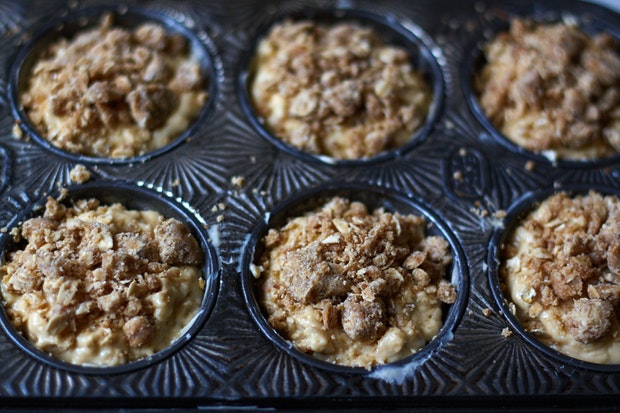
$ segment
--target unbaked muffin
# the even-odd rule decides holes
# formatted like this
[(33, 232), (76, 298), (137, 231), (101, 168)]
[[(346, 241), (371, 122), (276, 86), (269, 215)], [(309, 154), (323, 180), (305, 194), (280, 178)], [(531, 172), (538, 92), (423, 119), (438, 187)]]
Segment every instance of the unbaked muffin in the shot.
[(202, 251), (187, 227), (174, 218), (167, 219), (157, 212), (130, 210), (120, 204), (102, 205), (95, 199), (77, 200), (70, 208), (49, 197), (44, 214), (27, 220), (13, 233), (17, 246), (14, 250), (7, 251), (0, 270), (2, 299), (8, 317), (16, 329), (39, 349), (60, 360), (82, 366), (115, 366), (144, 358), (170, 346), (189, 325), (201, 305), (205, 283), (201, 275), (204, 259)]
[(416, 215), (402, 215), (378, 209), (370, 212), (363, 203), (336, 196), (317, 209), (289, 220), (285, 227), (269, 229), (263, 240), (264, 251), (250, 268), (255, 277), (257, 298), (271, 326), (284, 338), (292, 342), (300, 350), (318, 359), (339, 365), (370, 368), (376, 365), (393, 362), (415, 353), (437, 335), (442, 325), (442, 303), (454, 303), (457, 296), (455, 286), (445, 279), (452, 261), (450, 246), (442, 236), (425, 236), (426, 220)]
[(515, 304), (516, 315), (526, 329), (545, 344), (558, 351), (575, 358), (596, 363), (620, 364), (620, 326), (618, 322), (617, 310), (620, 297), (620, 201), (617, 196), (606, 196), (593, 191), (572, 197), (563, 191), (544, 200), (516, 226), (502, 247), (502, 257), (499, 272), (508, 299)]
[(589, 160), (607, 157), (617, 153), (620, 148), (620, 59), (617, 40), (605, 32), (591, 37), (576, 25), (563, 22), (557, 23), (539, 23), (526, 19), (516, 19), (511, 22), (510, 30), (499, 34), (484, 46), (485, 64), (475, 78), (474, 87), (484, 113), (495, 127), (510, 140), (524, 148), (552, 159)]
[(187, 39), (178, 33), (170, 34), (159, 23), (145, 23), (132, 30), (114, 26), (112, 16), (106, 14), (97, 27), (83, 30), (70, 39), (62, 38), (50, 44), (38, 58), (27, 78), (27, 83), (20, 96), (20, 104), (40, 135), (57, 148), (70, 152), (94, 157), (123, 158), (139, 156), (166, 146), (183, 133), (198, 116), (206, 101), (205, 82), (199, 60), (191, 54)]
[(380, 153), (403, 146), (425, 122), (433, 96), (424, 76), (411, 65), (410, 57), (404, 49), (386, 44), (373, 29), (354, 23), (321, 24), (308, 20), (298, 21), (285, 21), (275, 25), (258, 45), (253, 61), (249, 89), (253, 107), (268, 129), (281, 140), (307, 153), (332, 157), (336, 159), (356, 159), (372, 157)]

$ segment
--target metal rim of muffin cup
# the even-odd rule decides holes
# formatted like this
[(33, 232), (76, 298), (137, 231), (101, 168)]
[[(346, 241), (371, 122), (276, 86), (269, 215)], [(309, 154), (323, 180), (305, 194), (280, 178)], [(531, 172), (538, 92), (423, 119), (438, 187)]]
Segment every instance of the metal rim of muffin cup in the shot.
[(506, 212), (503, 225), (496, 228), (491, 236), (488, 250), (487, 263), (487, 274), (492, 295), (503, 317), (508, 322), (509, 328), (520, 336), (532, 347), (565, 365), (592, 370), (606, 372), (620, 372), (620, 364), (604, 364), (591, 362), (575, 358), (552, 348), (538, 339), (534, 334), (527, 331), (523, 325), (512, 311), (510, 305), (512, 299), (503, 291), (499, 273), (499, 268), (502, 262), (501, 257), (501, 247), (522, 220), (545, 200), (556, 193), (565, 192), (572, 196), (577, 195), (585, 195), (592, 189), (603, 195), (614, 195), (620, 197), (620, 189), (598, 185), (574, 184), (558, 188), (541, 190), (525, 194), (515, 201)]
[[(424, 31), (412, 22), (403, 22), (393, 16), (375, 14), (367, 10), (345, 8), (331, 9), (314, 9), (308, 8), (298, 12), (278, 15), (257, 30), (253, 36), (253, 42), (240, 60), (237, 78), (237, 95), (242, 109), (252, 126), (260, 136), (285, 153), (307, 161), (331, 165), (355, 166), (372, 164), (393, 159), (409, 151), (423, 142), (431, 133), (443, 109), (445, 97), (445, 76), (439, 61), (444, 58), (436, 55), (441, 53), (440, 49)], [(254, 110), (249, 90), (253, 75), (253, 58), (259, 42), (264, 39), (273, 26), (288, 19), (295, 21), (307, 19), (325, 23), (354, 22), (373, 29), (387, 44), (403, 47), (409, 55), (413, 68), (420, 70), (432, 92), (432, 98), (426, 118), (420, 127), (413, 132), (408, 142), (400, 147), (384, 151), (372, 157), (356, 159), (339, 159), (326, 155), (312, 154), (285, 142), (274, 134)]]
[[(242, 271), (241, 277), (244, 300), (252, 318), (266, 338), (279, 349), (306, 364), (321, 369), (344, 374), (368, 374), (380, 376), (383, 370), (391, 374), (393, 368), (405, 375), (428, 359), (450, 341), (464, 313), (469, 293), (469, 274), (465, 255), (457, 238), (451, 231), (448, 225), (433, 208), (414, 196), (408, 196), (391, 189), (360, 183), (345, 183), (333, 182), (296, 194), (277, 205), (263, 217), (250, 235), (240, 258)], [(414, 353), (399, 360), (369, 368), (340, 365), (321, 360), (299, 350), (292, 341), (286, 339), (269, 324), (256, 297), (254, 278), (250, 270), (250, 266), (262, 251), (261, 240), (269, 229), (282, 226), (287, 220), (319, 207), (332, 196), (342, 196), (353, 201), (360, 201), (368, 207), (369, 212), (381, 206), (388, 212), (412, 213), (426, 218), (426, 235), (441, 235), (448, 241), (453, 257), (446, 279), (455, 285), (457, 292), (457, 300), (452, 304), (442, 304), (442, 325), (438, 333), (428, 342)]]
[[(465, 54), (460, 70), (461, 87), (470, 111), (492, 139), (511, 152), (524, 156), (534, 161), (551, 164), (558, 167), (581, 168), (605, 166), (617, 163), (620, 159), (620, 152), (603, 158), (577, 160), (579, 159), (554, 159), (542, 153), (538, 153), (523, 147), (514, 142), (505, 135), (489, 120), (479, 102), (478, 97), (473, 87), (474, 77), (482, 67), (485, 61), (483, 50), (485, 43), (492, 40), (499, 33), (508, 30), (510, 26), (510, 20), (493, 21), (488, 27), (480, 31), (478, 37), (469, 43), (465, 50)], [(580, 16), (563, 14), (559, 11), (551, 10), (539, 10), (539, 15), (524, 16), (520, 15), (502, 15), (502, 19), (511, 18), (530, 18), (537, 23), (547, 24), (568, 21), (574, 22), (586, 33), (590, 35), (606, 31), (618, 40), (620, 45), (620, 32), (613, 26), (588, 14)]]
[[(18, 52), (9, 73), (8, 96), (13, 116), (26, 137), (32, 137), (36, 143), (46, 150), (69, 160), (94, 164), (113, 165), (144, 162), (152, 158), (163, 155), (180, 145), (194, 134), (211, 116), (215, 109), (219, 81), (216, 66), (217, 56), (215, 46), (207, 35), (199, 35), (172, 17), (158, 11), (128, 5), (103, 5), (73, 10), (63, 17), (43, 24), (40, 28), (36, 29), (29, 40)], [(32, 68), (45, 48), (60, 38), (71, 38), (82, 30), (95, 27), (99, 24), (102, 16), (107, 13), (113, 14), (113, 25), (131, 29), (143, 23), (153, 22), (162, 25), (168, 33), (179, 33), (188, 41), (190, 54), (198, 58), (206, 84), (205, 89), (208, 95), (206, 100), (196, 119), (192, 120), (186, 130), (163, 147), (140, 155), (124, 158), (98, 157), (74, 153), (55, 146), (39, 132), (37, 128), (30, 120), (21, 103), (20, 94), (27, 83)]]
[[(205, 282), (204, 292), (199, 310), (170, 345), (149, 356), (120, 365), (108, 366), (78, 365), (61, 360), (39, 349), (13, 326), (5, 310), (4, 301), (0, 305), (0, 327), (16, 346), (35, 360), (69, 372), (84, 374), (117, 374), (126, 373), (151, 366), (175, 354), (191, 341), (204, 326), (213, 309), (218, 291), (218, 282), (220, 275), (220, 264), (215, 250), (209, 241), (197, 219), (173, 201), (151, 190), (122, 183), (91, 183), (69, 187), (67, 195), (59, 202), (68, 205), (69, 201), (95, 197), (104, 205), (119, 202), (129, 209), (144, 210), (154, 210), (160, 213), (166, 218), (176, 218), (189, 228), (204, 253), (205, 261), (202, 267), (202, 277)], [(6, 252), (16, 246), (10, 234), (11, 229), (18, 227), (27, 219), (41, 215), (44, 210), (47, 197), (43, 197), (24, 210), (7, 225), (7, 232), (0, 235), (0, 263), (4, 262)], [(57, 199), (60, 193), (51, 195)]]

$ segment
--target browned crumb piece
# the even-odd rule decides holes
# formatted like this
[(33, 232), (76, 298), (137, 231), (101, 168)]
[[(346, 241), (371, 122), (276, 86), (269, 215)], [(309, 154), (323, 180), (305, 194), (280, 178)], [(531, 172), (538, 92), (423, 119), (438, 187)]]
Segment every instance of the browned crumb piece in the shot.
[(21, 139), (23, 136), (23, 132), (19, 122), (16, 122), (13, 127), (12, 130), (13, 136), (18, 139)]
[(534, 171), (535, 167), (535, 163), (532, 161), (530, 160), (526, 162), (524, 167), (525, 169), (526, 170), (532, 172), (530, 171)]
[(158, 85), (143, 85), (139, 85), (126, 96), (126, 101), (129, 106), (132, 117), (139, 127), (143, 129), (154, 130), (164, 125), (168, 117), (175, 108), (177, 104), (176, 100), (177, 96), (170, 90), (165, 87)]
[[(202, 252), (187, 228), (175, 219), (164, 220), (156, 211), (129, 211), (119, 204), (104, 206), (94, 199), (78, 200), (70, 208), (49, 197), (43, 216), (29, 219), (21, 225), (21, 237), (28, 242), (23, 248), (8, 252), (6, 263), (0, 268), (2, 293), (8, 316), (16, 327), (42, 349), (72, 363), (81, 364), (114, 365), (159, 351), (174, 339), (184, 325), (167, 326), (167, 322), (183, 323), (198, 307), (200, 300), (199, 283)], [(107, 341), (94, 344), (93, 340), (102, 340), (101, 333), (108, 337)], [(178, 318), (173, 313), (179, 311)]]
[(518, 145), (536, 152), (554, 151), (554, 157), (572, 159), (592, 159), (611, 155), (620, 150), (620, 115), (617, 110), (620, 99), (620, 59), (617, 42), (611, 35), (604, 33), (590, 37), (576, 26), (563, 23), (547, 24), (538, 23), (525, 19), (513, 19), (509, 32), (501, 33), (485, 46), (486, 65), (475, 80), (475, 89), (479, 95), (481, 105), (493, 124)]
[(583, 343), (589, 343), (595, 341), (607, 333), (611, 325), (610, 318), (612, 316), (614, 309), (611, 303), (600, 299), (581, 298), (574, 301), (574, 306), (567, 315), (567, 320), (566, 324), (572, 336), (577, 340)]
[(286, 22), (273, 26), (265, 39), (259, 44), (254, 61), (255, 72), (250, 87), (254, 108), (274, 134), (286, 142), (306, 152), (342, 159), (356, 159), (374, 156), (381, 152), (402, 146), (425, 121), (432, 97), (430, 89), (422, 75), (414, 70), (405, 49), (386, 45), (374, 30), (351, 23), (341, 23), (329, 26), (310, 21)]
[(237, 187), (242, 187), (244, 184), (244, 178), (241, 176), (233, 176), (231, 179), (231, 183)]
[(456, 301), (457, 295), (454, 285), (446, 281), (441, 280), (438, 287), (437, 292), (437, 296), (441, 302), (448, 304), (452, 304)]
[(166, 262), (178, 265), (182, 264), (191, 265), (197, 265), (201, 263), (203, 259), (201, 251), (195, 238), (193, 237), (188, 228), (176, 219), (167, 219), (155, 228), (155, 238), (159, 248), (160, 257)]
[(419, 216), (385, 212), (381, 209), (369, 212), (364, 204), (336, 197), (316, 210), (291, 220), (282, 229), (271, 228), (263, 239), (265, 251), (251, 269), (259, 284), (260, 301), (268, 316), (269, 323), (302, 350), (338, 364), (368, 366), (405, 357), (418, 349), (434, 336), (440, 327), (441, 302), (454, 303), (457, 297), (456, 287), (444, 279), (452, 258), (448, 242), (440, 236), (425, 236), (425, 220)]
[(507, 327), (503, 329), (502, 329), (501, 333), (502, 337), (506, 338), (511, 336), (512, 335), (512, 331)]
[(491, 316), (493, 312), (492, 313), (492, 309), (488, 308), (486, 308), (482, 310), (482, 314), (486, 317), (490, 317)]
[(168, 35), (163, 27), (155, 23), (142, 24), (132, 31), (112, 26), (112, 15), (105, 15), (98, 27), (80, 32), (72, 39), (60, 39), (44, 51), (30, 74), (29, 84), (21, 96), (21, 102), (27, 114), (42, 136), (61, 149), (90, 156), (120, 158), (140, 155), (164, 146), (181, 133), (197, 115), (207, 95), (202, 91), (204, 82), (199, 62), (190, 57), (185, 39), (177, 34)]
[(352, 340), (368, 341), (373, 342), (383, 335), (387, 328), (386, 323), (387, 316), (383, 302), (381, 299), (366, 301), (361, 297), (350, 293), (342, 304), (341, 323), (344, 331)]
[[(67, 210), (65, 206), (54, 199), (50, 197), (48, 197), (45, 207), (44, 218), (51, 220), (58, 221), (62, 220), (65, 216)], [(87, 208), (85, 209), (95, 208), (100, 205), (98, 201), (93, 200), (91, 201), (87, 201), (85, 206), (83, 201), (81, 204)]]
[(91, 174), (89, 170), (85, 166), (81, 164), (77, 164), (70, 172), (69, 176), (71, 180), (76, 183), (84, 183), (91, 179)]
[(129, 319), (122, 327), (124, 333), (131, 347), (138, 347), (143, 345), (150, 340), (154, 332), (148, 318), (143, 316), (136, 316)]

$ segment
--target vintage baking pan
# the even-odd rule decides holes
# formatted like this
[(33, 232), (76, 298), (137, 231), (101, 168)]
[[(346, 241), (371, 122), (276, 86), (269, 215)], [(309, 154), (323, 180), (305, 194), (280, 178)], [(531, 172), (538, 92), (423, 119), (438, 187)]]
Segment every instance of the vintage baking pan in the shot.
[[(571, 21), (592, 33), (605, 31), (620, 40), (620, 15), (608, 8), (576, 0), (520, 1), (481, 0), (407, 1), (214, 1), (0, 1), (0, 243), (4, 254), (13, 247), (11, 229), (39, 212), (47, 196), (97, 196), (108, 202), (124, 202), (136, 208), (153, 208), (185, 221), (205, 252), (205, 294), (199, 314), (178, 343), (151, 357), (116, 367), (84, 367), (61, 362), (35, 348), (11, 326), (4, 308), (0, 313), (0, 405), (4, 407), (191, 408), (407, 408), (518, 408), (607, 410), (618, 404), (620, 366), (590, 363), (567, 357), (545, 346), (520, 326), (503, 296), (497, 275), (499, 247), (520, 215), (553, 191), (583, 192), (592, 189), (611, 194), (620, 193), (620, 155), (592, 161), (556, 161), (515, 146), (490, 124), (475, 98), (471, 81), (483, 62), (481, 44), (508, 26), (512, 17), (527, 17), (540, 21)], [(392, 211), (414, 212), (427, 218), (428, 231), (446, 238), (454, 256), (449, 277), (459, 293), (455, 303), (445, 306), (442, 329), (424, 348), (403, 360), (367, 369), (332, 365), (303, 354), (270, 327), (257, 304), (251, 269), (267, 230), (329, 195), (341, 195)], [(341, 160), (308, 154), (282, 142), (268, 130), (251, 105), (247, 86), (252, 74), (252, 56), (259, 40), (273, 24), (287, 19), (346, 20), (368, 25), (406, 50), (432, 88), (433, 100), (426, 121), (403, 147), (363, 160)], [(200, 60), (208, 101), (186, 132), (165, 147), (144, 155), (122, 159), (108, 159), (74, 154), (56, 148), (40, 137), (18, 99), (39, 51), (56, 39), (97, 23), (104, 12), (111, 12), (119, 25), (131, 28), (144, 21), (158, 21), (169, 31), (188, 37), (191, 52)], [(70, 172), (81, 163), (91, 174), (86, 183), (75, 183)]]

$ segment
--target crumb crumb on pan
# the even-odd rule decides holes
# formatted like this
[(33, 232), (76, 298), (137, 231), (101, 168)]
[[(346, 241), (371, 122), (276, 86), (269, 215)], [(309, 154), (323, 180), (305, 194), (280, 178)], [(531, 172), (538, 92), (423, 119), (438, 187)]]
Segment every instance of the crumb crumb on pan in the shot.
[(69, 176), (71, 181), (75, 183), (84, 183), (90, 180), (91, 174), (89, 170), (84, 165), (80, 164), (76, 164), (71, 170)]

